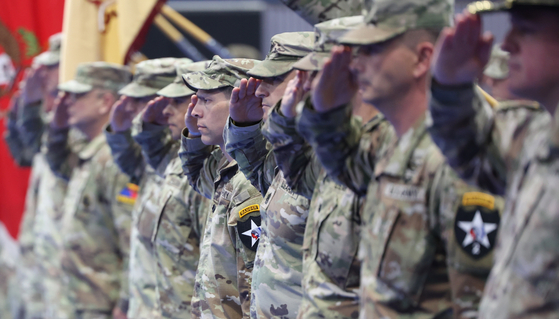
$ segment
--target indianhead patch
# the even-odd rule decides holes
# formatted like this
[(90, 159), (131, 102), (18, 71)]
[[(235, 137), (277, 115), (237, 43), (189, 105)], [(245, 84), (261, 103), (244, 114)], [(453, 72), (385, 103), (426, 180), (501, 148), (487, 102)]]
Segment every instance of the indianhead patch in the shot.
[(237, 226), (239, 235), (242, 242), (246, 247), (254, 251), (257, 249), (262, 230), (261, 227), (261, 216), (250, 216), (248, 219), (242, 222), (241, 221), (237, 222)]
[[(465, 193), (462, 201), (455, 218), (455, 223), (454, 230), (457, 243), (465, 253), (477, 260), (482, 258), (493, 250), (496, 240), (497, 232), (500, 221), (500, 217), (498, 212), (494, 207), (494, 199), (491, 195), (475, 192)], [(484, 200), (470, 200), (475, 197), (475, 198)], [(484, 194), (483, 199), (479, 195)], [(493, 198), (491, 201), (489, 197)]]

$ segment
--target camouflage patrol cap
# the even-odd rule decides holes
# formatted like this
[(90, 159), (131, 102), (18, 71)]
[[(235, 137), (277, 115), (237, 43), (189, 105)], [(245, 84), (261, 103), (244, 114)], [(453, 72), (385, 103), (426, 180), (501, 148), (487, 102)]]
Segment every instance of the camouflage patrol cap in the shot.
[(325, 62), (330, 56), (331, 49), (336, 45), (339, 38), (350, 30), (362, 25), (364, 20), (364, 16), (354, 16), (348, 17), (339, 18), (314, 25), (315, 35), (315, 41), (313, 51), (302, 59), (293, 65), (293, 68), (308, 71), (316, 71), (321, 70)]
[(555, 7), (559, 7), (559, 0), (506, 0), (501, 2), (483, 1), (478, 1), (471, 3), (467, 6), (468, 11), (473, 14), (485, 13), (486, 12), (504, 11), (509, 10), (516, 6), (540, 6)]
[(119, 94), (135, 98), (139, 98), (154, 95), (158, 91), (173, 82), (176, 76), (176, 67), (177, 63), (192, 63), (192, 60), (185, 58), (178, 59), (176, 58), (160, 58), (143, 61), (136, 65), (136, 70), (133, 81), (119, 91)]
[(341, 44), (355, 45), (365, 45), (383, 42), (389, 40), (410, 30), (419, 29), (440, 29), (451, 25), (454, 0), (374, 0), (371, 9), (365, 19), (365, 24), (358, 28), (349, 32), (338, 40)]
[(298, 61), (312, 51), (314, 40), (314, 34), (311, 32), (287, 32), (274, 35), (271, 39), (271, 48), (265, 60), (258, 64), (248, 72), (248, 75), (259, 78), (268, 78), (282, 75), (292, 70), (292, 66)]
[(182, 77), (185, 84), (193, 90), (210, 90), (228, 87), (238, 87), (240, 83), (241, 79), (246, 79), (249, 77), (246, 73), (261, 61), (250, 59), (223, 59), (219, 56), (215, 55), (206, 70), (185, 74)]
[(508, 65), (509, 53), (502, 50), (499, 45), (495, 45), (492, 50), (490, 59), (485, 69), (484, 70), (483, 74), (491, 78), (498, 79), (504, 79), (508, 77), (509, 71)]
[(60, 55), (63, 33), (58, 33), (49, 37), (49, 46), (48, 50), (40, 54), (34, 58), (33, 63), (36, 64), (48, 66), (53, 66), (59, 64), (60, 60)]
[(181, 63), (176, 66), (176, 70), (177, 76), (173, 82), (157, 92), (158, 95), (169, 98), (172, 98), (188, 96), (194, 94), (195, 92), (185, 85), (182, 78), (182, 75), (194, 72), (202, 71), (206, 69), (211, 61), (207, 60), (209, 61), (204, 61), (192, 63)]
[(116, 64), (104, 62), (91, 62), (78, 65), (76, 75), (74, 79), (58, 85), (59, 90), (71, 93), (85, 93), (90, 91), (95, 88), (102, 88), (112, 90), (116, 92), (126, 85), (131, 82), (132, 75), (128, 68), (124, 66)]

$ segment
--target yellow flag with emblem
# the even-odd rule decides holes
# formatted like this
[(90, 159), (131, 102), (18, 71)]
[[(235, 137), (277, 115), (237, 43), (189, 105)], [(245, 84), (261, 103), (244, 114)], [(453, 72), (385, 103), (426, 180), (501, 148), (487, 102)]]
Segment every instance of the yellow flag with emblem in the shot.
[(98, 61), (104, 61), (125, 65), (142, 43), (148, 28), (166, 0), (65, 0), (63, 30), (64, 35), (61, 53), (60, 83), (73, 79), (77, 67), (80, 63)]

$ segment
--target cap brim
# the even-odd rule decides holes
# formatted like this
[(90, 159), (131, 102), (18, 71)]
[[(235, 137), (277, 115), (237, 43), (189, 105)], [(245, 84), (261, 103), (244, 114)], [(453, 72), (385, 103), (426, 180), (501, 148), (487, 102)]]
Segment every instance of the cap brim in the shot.
[(328, 52), (312, 52), (299, 61), (293, 65), (293, 69), (301, 70), (306, 71), (319, 71), (323, 68), (324, 64), (331, 54)]
[(58, 85), (58, 89), (61, 91), (72, 93), (80, 94), (81, 93), (86, 93), (92, 90), (93, 86), (89, 84), (87, 84), (81, 83), (75, 80), (71, 80)]
[(289, 61), (285, 61), (265, 60), (257, 64), (251, 69), (246, 73), (250, 76), (258, 78), (268, 78), (280, 76), (291, 71), (293, 69), (293, 65), (299, 60), (295, 58)]
[(139, 84), (135, 82), (131, 82), (118, 91), (118, 94), (128, 96), (134, 98), (140, 98), (155, 95), (159, 89), (157, 88), (153, 88), (142, 85)]
[(50, 66), (58, 65), (60, 61), (60, 54), (54, 52), (46, 51), (35, 57), (33, 62), (41, 65)]
[(170, 84), (164, 88), (158, 91), (157, 94), (164, 97), (171, 98), (182, 97), (191, 95), (195, 93), (195, 92), (196, 91), (192, 90), (183, 83), (179, 83), (175, 82)]
[(194, 72), (182, 75), (184, 83), (193, 91), (202, 90), (212, 90), (221, 88), (229, 86), (229, 85), (220, 82), (207, 76), (203, 71), (199, 72)]
[(371, 24), (364, 24), (359, 27), (350, 31), (349, 31), (338, 40), (339, 44), (354, 45), (367, 45), (371, 44), (380, 43), (391, 39), (405, 32), (407, 28), (403, 27), (390, 29), (377, 27)]
[(467, 9), (471, 14), (475, 14), (488, 13), (508, 10), (512, 8), (511, 4), (505, 1), (505, 2), (496, 3), (489, 1), (477, 1), (471, 3), (467, 5)]

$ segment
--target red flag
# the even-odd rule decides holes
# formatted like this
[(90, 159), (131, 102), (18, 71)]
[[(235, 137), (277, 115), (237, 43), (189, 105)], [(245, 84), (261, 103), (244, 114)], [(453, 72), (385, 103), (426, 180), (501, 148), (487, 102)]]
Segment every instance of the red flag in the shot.
[[(4, 128), (4, 122), (3, 115), (7, 108), (12, 94), (15, 90), (25, 68), (31, 65), (32, 58), (48, 48), (48, 36), (62, 31), (62, 23), (64, 0), (0, 0), (0, 59), (0, 127)], [(25, 194), (28, 182), (29, 170), (16, 167), (11, 157), (3, 138), (0, 142), (0, 219), (6, 226), (12, 236), (16, 237), (24, 205)]]

